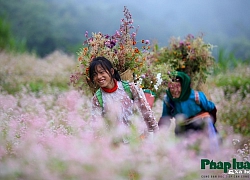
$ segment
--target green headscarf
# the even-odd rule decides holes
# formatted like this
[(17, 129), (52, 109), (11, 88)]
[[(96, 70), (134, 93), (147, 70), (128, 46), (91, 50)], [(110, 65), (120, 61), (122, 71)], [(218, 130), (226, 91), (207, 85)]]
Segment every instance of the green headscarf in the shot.
[(181, 94), (179, 98), (173, 98), (172, 93), (171, 95), (169, 88), (166, 92), (168, 96), (172, 101), (176, 102), (180, 101), (184, 101), (188, 99), (190, 95), (191, 91), (191, 86), (190, 88), (191, 80), (190, 78), (186, 73), (178, 71), (173, 73), (174, 74), (176, 78), (180, 78), (181, 80)]

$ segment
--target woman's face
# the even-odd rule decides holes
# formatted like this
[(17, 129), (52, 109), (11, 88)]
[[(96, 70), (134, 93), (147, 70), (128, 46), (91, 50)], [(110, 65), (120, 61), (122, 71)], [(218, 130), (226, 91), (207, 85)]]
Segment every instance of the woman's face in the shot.
[[(101, 65), (97, 65), (96, 68), (96, 70), (94, 74), (94, 78), (93, 79), (95, 83), (101, 87), (110, 89), (114, 87), (114, 82), (112, 77), (111, 76), (108, 72), (109, 71), (105, 71), (105, 69), (103, 69)], [(115, 72), (113, 71), (115, 70), (111, 69), (112, 74)]]
[(173, 98), (179, 98), (181, 94), (181, 83), (179, 82), (171, 82), (169, 86), (170, 93), (172, 94)]

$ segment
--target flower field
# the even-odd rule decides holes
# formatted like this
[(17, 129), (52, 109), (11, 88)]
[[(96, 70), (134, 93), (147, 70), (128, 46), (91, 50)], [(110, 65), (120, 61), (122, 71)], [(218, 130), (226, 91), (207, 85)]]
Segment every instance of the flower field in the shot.
[[(240, 91), (232, 91), (229, 99), (224, 93), (230, 88), (223, 85), (222, 73), (214, 76), (209, 76), (207, 81), (211, 97), (218, 109), (217, 126), (221, 139), (218, 147), (213, 146), (209, 138), (203, 134), (196, 134), (184, 139), (180, 139), (174, 136), (172, 129), (161, 129), (154, 137), (153, 141), (137, 138), (140, 134), (135, 130), (131, 130), (132, 141), (128, 144), (124, 144), (117, 141), (117, 137), (123, 133), (122, 129), (116, 128), (106, 131), (102, 124), (99, 125), (102, 131), (99, 137), (89, 129), (89, 122), (91, 114), (91, 97), (89, 92), (78, 92), (73, 87), (68, 85), (70, 74), (76, 66), (76, 58), (67, 55), (60, 52), (56, 52), (42, 59), (26, 54), (13, 54), (1, 52), (0, 57), (0, 134), (0, 179), (9, 180), (17, 179), (22, 180), (76, 180), (80, 179), (93, 180), (103, 179), (108, 180), (124, 180), (128, 179), (139, 180), (174, 180), (185, 179), (189, 180), (208, 179), (235, 179), (235, 175), (230, 176), (221, 169), (201, 169), (201, 159), (207, 159), (215, 161), (231, 162), (233, 157), (239, 161), (250, 162), (250, 134), (249, 130), (250, 114), (250, 92), (244, 90), (244, 99), (240, 95)], [(241, 76), (244, 80), (250, 77), (250, 69), (246, 66), (239, 66), (236, 74), (234, 71), (223, 73), (230, 77)], [(159, 98), (152, 107), (157, 120), (161, 117), (162, 103)], [(241, 175), (236, 179), (249, 179), (250, 174)], [(134, 118), (135, 122), (140, 121)]]

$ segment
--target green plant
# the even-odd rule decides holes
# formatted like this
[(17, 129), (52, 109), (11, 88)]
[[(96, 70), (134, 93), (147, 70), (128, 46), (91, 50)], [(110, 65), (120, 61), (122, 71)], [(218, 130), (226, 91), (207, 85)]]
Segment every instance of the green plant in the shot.
[(235, 58), (234, 54), (232, 52), (227, 54), (226, 53), (224, 49), (220, 49), (219, 52), (217, 60), (216, 68), (215, 66), (214, 70), (214, 74), (216, 75), (222, 73), (220, 72), (224, 72), (224, 73), (229, 69), (231, 70), (237, 67), (240, 61), (240, 60)]
[(249, 93), (245, 99), (242, 99), (239, 95), (238, 97), (238, 93), (235, 93), (231, 95), (232, 98), (225, 101), (221, 103), (223, 106), (223, 110), (222, 108), (219, 112), (218, 110), (218, 118), (221, 122), (231, 126), (232, 127), (234, 132), (237, 133), (241, 134), (245, 136), (249, 136), (250, 134), (249, 124), (250, 116), (250, 112), (249, 105), (250, 107), (249, 100)]
[(160, 63), (165, 63), (170, 64), (171, 68), (177, 71), (182, 71), (188, 74), (192, 79), (192, 81), (198, 81), (205, 82), (207, 77), (211, 72), (210, 72), (214, 65), (215, 58), (212, 55), (212, 50), (214, 46), (210, 44), (203, 41), (203, 37), (202, 35), (195, 37), (189, 34), (182, 41), (180, 38), (172, 37), (170, 40), (169, 46), (161, 49), (156, 56), (158, 60), (157, 63), (162, 64)]
[(1, 82), (0, 83), (0, 91), (7, 92), (9, 94), (15, 94), (20, 91), (22, 90), (20, 89), (22, 89), (20, 84), (17, 83), (7, 82), (3, 80), (2, 81), (2, 77), (0, 77)]
[(216, 75), (212, 76), (210, 82), (214, 82), (210, 86), (211, 89), (215, 89), (214, 96), (220, 96), (214, 99), (217, 101), (216, 105), (218, 108), (217, 116), (218, 122), (231, 127), (234, 132), (241, 134), (245, 136), (249, 136), (250, 132), (248, 126), (250, 119), (250, 112), (249, 108), (250, 104), (249, 98), (250, 92), (250, 70), (248, 66), (240, 61), (239, 60), (234, 68), (229, 69), (220, 72)]
[(223, 90), (226, 98), (229, 99), (230, 99), (233, 94), (237, 93), (239, 97), (243, 99), (244, 98), (250, 93), (250, 71), (244, 63), (240, 63), (240, 61), (238, 61), (238, 62), (234, 69), (228, 69), (226, 72), (224, 71), (221, 72), (219, 76), (218, 74), (215, 79), (215, 83), (217, 87), (221, 87)]
[(0, 18), (0, 50), (12, 51), (17, 52), (25, 52), (26, 48), (25, 42), (23, 41), (19, 41), (16, 39), (14, 37), (11, 32), (10, 28), (10, 24), (5, 20), (6, 19)]
[(146, 89), (148, 89), (154, 92), (155, 91), (157, 90), (159, 85), (160, 85), (162, 80), (161, 77), (161, 73), (158, 73), (156, 76), (155, 73), (151, 71), (153, 70), (148, 69), (146, 72), (140, 75), (137, 82), (139, 83), (141, 88)]
[(29, 85), (31, 91), (33, 92), (37, 92), (41, 91), (44, 87), (45, 86), (44, 82), (40, 81), (36, 81), (34, 82), (30, 82)]
[(229, 76), (225, 77), (221, 77), (221, 78), (217, 80), (216, 84), (218, 87), (222, 87), (223, 90), (225, 94), (226, 98), (231, 98), (231, 97), (234, 93), (238, 92), (238, 94), (241, 98), (245, 98), (248, 93), (249, 95), (250, 91), (250, 77), (232, 76)]
[(170, 78), (170, 73), (172, 70), (168, 64), (155, 64), (155, 62), (153, 62), (147, 61), (141, 71), (141, 74), (135, 79), (137, 83), (138, 84), (139, 84), (142, 89), (147, 89), (154, 93), (156, 99), (159, 98), (162, 93), (165, 92), (165, 91), (167, 87), (167, 83), (170, 81), (171, 77)]

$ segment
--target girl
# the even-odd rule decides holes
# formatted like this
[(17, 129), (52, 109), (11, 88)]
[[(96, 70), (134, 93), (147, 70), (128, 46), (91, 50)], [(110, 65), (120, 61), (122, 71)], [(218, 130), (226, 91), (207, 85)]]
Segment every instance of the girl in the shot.
[(147, 130), (149, 132), (149, 136), (152, 138), (153, 134), (158, 128), (158, 124), (150, 107), (146, 100), (142, 90), (133, 83), (129, 83), (122, 81), (120, 76), (117, 70), (113, 68), (112, 64), (109, 60), (104, 57), (95, 57), (92, 61), (89, 67), (89, 77), (92, 83), (96, 84), (100, 87), (94, 95), (92, 99), (92, 118), (93, 122), (101, 121), (105, 123), (110, 126), (115, 124), (124, 125), (129, 128), (133, 124), (131, 121), (132, 115), (135, 114), (134, 107), (137, 107), (146, 124)]

